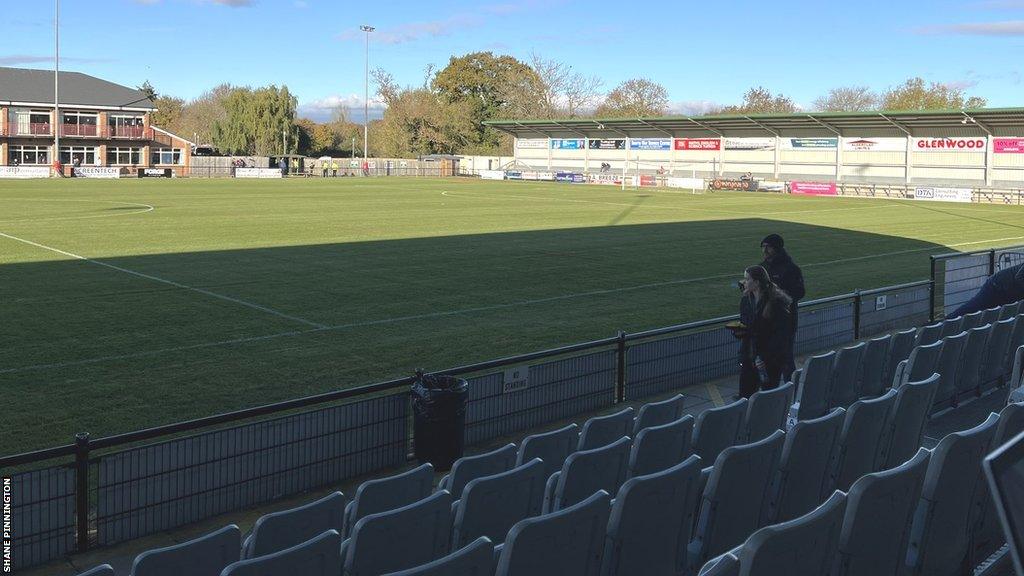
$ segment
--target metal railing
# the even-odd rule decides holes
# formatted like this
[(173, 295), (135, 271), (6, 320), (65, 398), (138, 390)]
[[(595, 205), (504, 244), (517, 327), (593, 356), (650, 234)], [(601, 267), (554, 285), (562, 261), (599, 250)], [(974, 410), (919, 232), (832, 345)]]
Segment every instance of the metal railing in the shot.
[(934, 288), (931, 305), (932, 313), (931, 321), (950, 315), (960, 306), (970, 299), (992, 274), (1005, 267), (1021, 263), (1024, 259), (1024, 246), (1011, 247), (934, 255), (930, 257), (930, 275)]

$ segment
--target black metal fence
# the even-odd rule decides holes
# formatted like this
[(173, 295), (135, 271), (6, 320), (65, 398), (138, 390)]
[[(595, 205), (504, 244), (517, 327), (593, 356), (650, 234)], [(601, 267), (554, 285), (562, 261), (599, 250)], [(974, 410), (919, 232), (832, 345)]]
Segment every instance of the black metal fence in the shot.
[[(409, 377), (100, 439), (79, 435), (74, 444), (0, 459), (0, 468), (41, 466), (11, 477), (15, 521), (14, 566), (21, 569), (98, 545), (108, 545), (325, 486), (368, 473), (401, 466), (411, 452)], [(466, 425), (466, 442), (471, 445), (593, 411), (738, 373), (737, 343), (725, 325), (739, 317), (729, 316), (630, 334), (620, 333), (604, 339), (436, 372), (465, 376), (471, 384)], [(923, 281), (801, 303), (797, 345), (800, 352), (817, 351), (888, 331), (923, 324), (933, 315), (934, 281)]]

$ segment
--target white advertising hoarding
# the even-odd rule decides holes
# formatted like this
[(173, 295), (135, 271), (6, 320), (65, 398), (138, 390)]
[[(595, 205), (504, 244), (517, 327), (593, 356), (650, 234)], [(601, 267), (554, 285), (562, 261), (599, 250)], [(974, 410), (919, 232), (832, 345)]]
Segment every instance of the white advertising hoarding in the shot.
[(121, 168), (115, 167), (73, 167), (73, 173), (75, 177), (90, 178), (119, 178), (121, 174)]
[(877, 138), (869, 137), (864, 138), (858, 137), (843, 137), (843, 150), (852, 152), (869, 151), (905, 152), (907, 143), (906, 138), (890, 137), (881, 137)]
[(50, 176), (50, 168), (45, 166), (0, 166), (0, 178), (46, 178)]
[(515, 142), (516, 148), (523, 149), (548, 149), (548, 139), (544, 138), (517, 138)]
[(235, 178), (282, 178), (283, 176), (281, 170), (276, 168), (235, 168)]
[(987, 139), (983, 137), (949, 137), (945, 138), (934, 137), (914, 138), (912, 149), (919, 152), (984, 152), (986, 149)]
[(972, 190), (959, 188), (923, 187), (915, 188), (914, 199), (918, 200), (956, 202), (968, 203), (972, 202)]
[(677, 177), (669, 177), (664, 181), (667, 187), (699, 190), (703, 190), (705, 186), (705, 181), (701, 178)]
[(505, 180), (505, 172), (502, 170), (481, 170), (480, 175), (481, 179), (490, 180)]

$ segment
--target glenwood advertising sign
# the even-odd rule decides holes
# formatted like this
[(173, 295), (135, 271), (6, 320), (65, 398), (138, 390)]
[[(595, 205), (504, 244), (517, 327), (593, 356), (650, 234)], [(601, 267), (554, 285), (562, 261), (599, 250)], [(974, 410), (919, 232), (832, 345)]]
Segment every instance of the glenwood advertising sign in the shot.
[(986, 138), (971, 137), (967, 138), (959, 137), (953, 137), (951, 138), (915, 138), (913, 144), (914, 150), (921, 152), (983, 152), (986, 148)]

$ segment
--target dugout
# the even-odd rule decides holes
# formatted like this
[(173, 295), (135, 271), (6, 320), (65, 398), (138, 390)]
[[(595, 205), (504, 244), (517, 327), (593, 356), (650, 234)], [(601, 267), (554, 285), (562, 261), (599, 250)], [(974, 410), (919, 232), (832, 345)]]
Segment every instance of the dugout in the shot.
[(460, 156), (445, 154), (431, 154), (418, 157), (418, 161), (422, 163), (426, 163), (425, 168), (432, 174), (436, 173), (439, 176), (456, 176), (459, 172), (459, 168)]
[(288, 169), (287, 174), (304, 174), (306, 157), (298, 154), (278, 154), (269, 156), (269, 167), (276, 168), (280, 168), (280, 162), (283, 158), (287, 163)]

